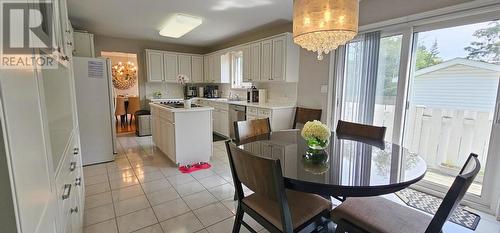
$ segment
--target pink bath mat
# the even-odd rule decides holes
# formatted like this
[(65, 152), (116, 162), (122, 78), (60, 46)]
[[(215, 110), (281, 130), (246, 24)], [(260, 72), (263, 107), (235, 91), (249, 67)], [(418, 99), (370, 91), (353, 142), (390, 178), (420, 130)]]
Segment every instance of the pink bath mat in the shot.
[(189, 173), (194, 172), (196, 171), (210, 168), (212, 166), (208, 163), (204, 162), (198, 162), (200, 163), (196, 163), (189, 165), (187, 165), (179, 167), (179, 171), (183, 173)]

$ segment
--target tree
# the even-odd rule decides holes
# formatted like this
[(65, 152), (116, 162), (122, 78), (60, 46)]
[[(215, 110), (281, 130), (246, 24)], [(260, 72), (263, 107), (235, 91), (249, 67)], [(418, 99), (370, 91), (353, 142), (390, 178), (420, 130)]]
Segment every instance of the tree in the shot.
[(472, 35), (477, 38), (477, 41), (471, 42), (470, 45), (464, 48), (465, 51), (468, 52), (467, 59), (477, 60), (491, 63), (495, 63), (500, 64), (500, 21), (496, 21), (489, 24), (489, 27), (477, 30)]
[(416, 61), (416, 70), (422, 69), (443, 62), (442, 58), (439, 57), (438, 44), (436, 39), (429, 50), (424, 44), (418, 46), (417, 48)]

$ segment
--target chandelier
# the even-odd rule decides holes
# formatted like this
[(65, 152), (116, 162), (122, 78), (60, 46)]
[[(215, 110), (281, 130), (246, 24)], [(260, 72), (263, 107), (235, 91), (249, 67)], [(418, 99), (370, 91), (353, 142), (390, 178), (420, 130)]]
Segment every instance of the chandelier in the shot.
[(137, 74), (136, 76), (137, 70), (136, 66), (130, 61), (125, 63), (119, 62), (119, 63), (112, 66), (112, 70), (113, 84), (117, 89), (124, 90), (128, 89), (132, 87), (136, 84)]
[(328, 54), (331, 50), (335, 50), (339, 45), (343, 45), (355, 37), (358, 31), (358, 18), (359, 0), (294, 0), (293, 11), (293, 37), (295, 43), (308, 50), (318, 53), (318, 60), (322, 60), (323, 54)]

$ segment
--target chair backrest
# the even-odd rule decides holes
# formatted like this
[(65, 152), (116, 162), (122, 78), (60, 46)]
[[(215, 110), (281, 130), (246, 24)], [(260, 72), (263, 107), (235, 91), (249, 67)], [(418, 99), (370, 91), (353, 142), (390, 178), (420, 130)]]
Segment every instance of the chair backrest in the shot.
[(321, 120), (322, 110), (320, 109), (312, 109), (297, 107), (295, 113), (294, 121), (293, 124), (293, 128), (296, 129), (297, 125), (297, 123), (304, 124), (309, 121), (317, 120), (319, 121)]
[(125, 115), (126, 113), (125, 102), (125, 98), (123, 97), (116, 97), (116, 102), (115, 115)]
[(253, 191), (255, 195), (277, 202), (281, 217), (284, 231), (282, 232), (293, 232), (293, 226), (285, 190), (280, 161), (275, 159), (270, 159), (256, 156), (239, 148), (236, 144), (231, 143), (229, 139), (226, 143), (226, 147), (233, 180), (236, 191), (236, 196), (239, 203), (245, 198), (244, 195), (242, 185), (243, 184)]
[(134, 97), (128, 97), (128, 102), (127, 113), (130, 114), (135, 114), (135, 112), (140, 110), (140, 98), (136, 96)]
[(264, 139), (269, 137), (271, 130), (269, 118), (263, 118), (265, 119), (260, 119), (244, 121), (234, 121), (235, 139), (238, 144), (242, 144)]
[(432, 220), (427, 228), (425, 232), (430, 233), (440, 232), (443, 226), (448, 219), (459, 204), (470, 186), (479, 172), (481, 166), (476, 154), (471, 153), (465, 163), (459, 174), (455, 179), (452, 185), (445, 196), (442, 202)]
[(381, 127), (369, 125), (355, 123), (339, 120), (337, 126), (336, 131), (337, 135), (342, 136), (364, 139), (379, 141), (383, 141), (385, 136), (386, 127)]

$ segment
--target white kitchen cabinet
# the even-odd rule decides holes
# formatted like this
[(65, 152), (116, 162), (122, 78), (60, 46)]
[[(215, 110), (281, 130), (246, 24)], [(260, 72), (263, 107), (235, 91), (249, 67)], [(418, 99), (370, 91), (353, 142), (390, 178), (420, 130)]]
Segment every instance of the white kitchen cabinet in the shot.
[(260, 81), (261, 71), (261, 44), (262, 43), (258, 42), (250, 45), (250, 79), (254, 81)]
[(73, 32), (74, 48), (74, 56), (83, 57), (95, 57), (94, 44), (94, 35), (85, 31), (75, 31)]
[(160, 52), (154, 51), (146, 51), (147, 74), (147, 78), (148, 82), (160, 82), (164, 81), (165, 72), (164, 69), (164, 54)]
[(191, 82), (192, 78), (192, 67), (191, 56), (189, 55), (178, 55), (178, 66), (179, 68), (178, 73), (181, 74), (186, 75), (189, 79)]
[(176, 78), (179, 73), (179, 66), (180, 68), (179, 62), (180, 64), (177, 54), (168, 53), (164, 53), (163, 55), (164, 63), (163, 70), (164, 68), (164, 76), (163, 80), (167, 82), (176, 82)]
[(261, 75), (260, 79), (264, 81), (267, 80), (271, 80), (272, 76), (272, 39), (268, 39), (261, 42)]
[(246, 117), (247, 120), (269, 118), (272, 131), (284, 130), (285, 129), (291, 129), (292, 127), (295, 107), (277, 108), (274, 109), (270, 108), (252, 107), (248, 106), (247, 108)]
[(242, 48), (241, 46), (242, 56), (242, 77), (244, 82), (252, 82), (251, 67), (251, 63), (252, 63), (251, 59), (251, 55), (250, 46), (243, 46)]
[(204, 68), (204, 73), (209, 76), (204, 76), (204, 81), (207, 83), (230, 83), (229, 64), (229, 54), (226, 53), (224, 54), (220, 52), (217, 52), (206, 56), (207, 60), (204, 62), (207, 64)]
[(208, 162), (212, 154), (212, 124), (207, 124), (212, 118), (212, 108), (195, 108), (191, 109), (177, 108), (171, 108), (155, 103), (150, 103), (153, 122), (160, 122), (154, 123), (153, 140), (156, 146), (174, 163), (180, 165), (185, 165), (197, 162)]
[(285, 79), (285, 67), (286, 69), (285, 60), (285, 50), (286, 38), (285, 36), (281, 36), (277, 38), (273, 38), (272, 43), (272, 73), (271, 80), (276, 81), (284, 81)]
[(206, 83), (210, 82), (211, 80), (211, 65), (213, 65), (214, 64), (210, 64), (210, 56), (204, 56), (203, 59), (203, 82)]
[(192, 82), (195, 83), (203, 83), (204, 67), (204, 61), (203, 57), (199, 56), (193, 56), (191, 57), (192, 71)]

